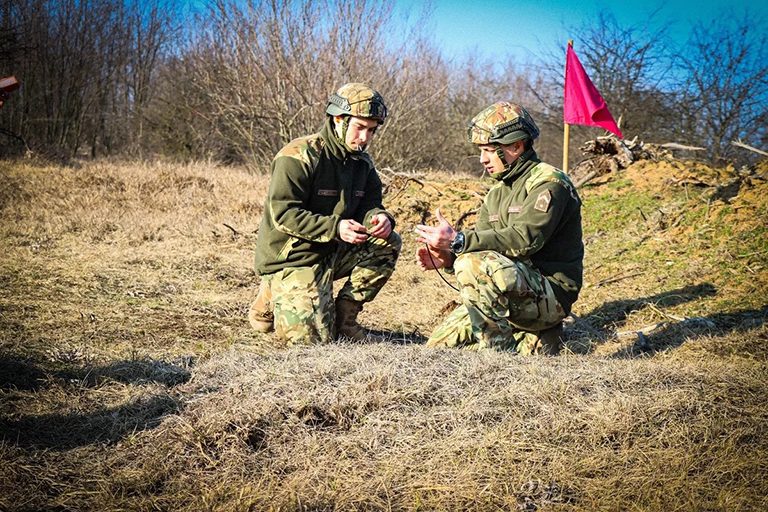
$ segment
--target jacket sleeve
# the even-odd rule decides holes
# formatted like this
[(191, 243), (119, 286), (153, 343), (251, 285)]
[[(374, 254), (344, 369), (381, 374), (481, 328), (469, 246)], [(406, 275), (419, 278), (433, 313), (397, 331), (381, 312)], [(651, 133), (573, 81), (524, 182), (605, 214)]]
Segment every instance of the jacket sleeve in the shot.
[(360, 218), (355, 220), (361, 221), (365, 225), (370, 227), (370, 221), (373, 216), (382, 213), (389, 218), (393, 231), (395, 227), (395, 221), (394, 216), (384, 209), (382, 203), (383, 199), (382, 190), (382, 183), (375, 168), (371, 167), (368, 174), (364, 196), (358, 208)]
[(292, 157), (280, 156), (273, 161), (273, 170), (269, 188), (267, 200), (269, 201), (273, 224), (277, 230), (292, 236), (314, 242), (329, 242), (336, 237), (340, 220), (338, 215), (321, 215), (306, 209), (313, 191), (310, 165)]
[[(545, 182), (531, 190), (522, 206), (520, 213), (515, 215), (515, 220), (504, 226), (485, 228), (491, 224), (487, 222), (479, 223), (478, 229), (464, 231), (465, 235), (465, 247), (464, 252), (472, 252), (486, 250), (491, 250), (517, 258), (528, 258), (540, 250), (555, 232), (571, 197), (569, 192), (561, 185), (555, 182)], [(544, 204), (548, 195), (549, 199), (545, 209)], [(486, 210), (485, 203), (482, 210)]]

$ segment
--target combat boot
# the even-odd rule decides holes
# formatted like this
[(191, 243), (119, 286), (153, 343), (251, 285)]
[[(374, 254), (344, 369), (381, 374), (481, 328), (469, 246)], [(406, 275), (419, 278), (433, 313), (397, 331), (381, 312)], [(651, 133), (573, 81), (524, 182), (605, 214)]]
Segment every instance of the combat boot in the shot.
[(274, 318), (271, 301), (271, 291), (270, 286), (266, 283), (262, 282), (257, 297), (251, 305), (248, 315), (248, 319), (253, 329), (259, 332), (269, 332), (273, 330)]
[(356, 341), (362, 341), (366, 339), (366, 331), (357, 321), (357, 317), (363, 307), (362, 302), (341, 298), (336, 300), (335, 304), (336, 314), (336, 323), (337, 335)]
[(536, 353), (543, 355), (558, 355), (564, 345), (564, 331), (562, 321), (555, 326), (539, 332), (538, 334), (539, 342)]
[(520, 331), (515, 337), (518, 341), (515, 349), (518, 354), (527, 356), (532, 355), (558, 355), (564, 344), (563, 329), (562, 322), (546, 330), (531, 332)]

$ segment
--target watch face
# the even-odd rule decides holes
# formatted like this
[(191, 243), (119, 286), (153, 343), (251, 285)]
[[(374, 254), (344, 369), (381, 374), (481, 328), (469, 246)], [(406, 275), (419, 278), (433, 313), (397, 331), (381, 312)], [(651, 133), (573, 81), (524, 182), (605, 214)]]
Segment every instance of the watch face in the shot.
[(460, 231), (455, 237), (451, 245), (451, 251), (455, 253), (459, 253), (463, 250), (464, 246), (464, 234)]

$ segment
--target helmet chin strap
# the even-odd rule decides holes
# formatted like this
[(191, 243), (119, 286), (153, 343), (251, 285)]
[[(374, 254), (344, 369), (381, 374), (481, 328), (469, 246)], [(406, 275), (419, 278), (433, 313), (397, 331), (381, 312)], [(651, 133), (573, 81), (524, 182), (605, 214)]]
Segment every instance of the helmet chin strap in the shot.
[(506, 160), (504, 152), (501, 144), (498, 144), (495, 153), (499, 157), (501, 161), (504, 166), (504, 171), (507, 171), (513, 167), (514, 163), (518, 161), (521, 155), (525, 152), (524, 148), (516, 155), (514, 159), (511, 163)]
[(347, 150), (352, 154), (358, 154), (364, 152), (366, 148), (364, 147), (356, 150), (352, 148), (348, 145), (346, 141), (346, 137), (349, 125), (349, 116), (339, 116), (343, 118), (339, 123), (334, 116), (334, 121), (336, 132), (337, 137), (339, 137), (340, 141)]
[(504, 171), (506, 171), (510, 169), (511, 168), (511, 164), (507, 162), (501, 145), (499, 144), (498, 144), (495, 152), (496, 154), (499, 158), (504, 167)]

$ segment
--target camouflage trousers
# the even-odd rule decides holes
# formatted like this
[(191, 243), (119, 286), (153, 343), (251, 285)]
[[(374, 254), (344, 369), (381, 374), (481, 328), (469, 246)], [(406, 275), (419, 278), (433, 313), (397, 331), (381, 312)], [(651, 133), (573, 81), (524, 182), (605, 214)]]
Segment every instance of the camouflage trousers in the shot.
[(287, 268), (262, 277), (261, 287), (268, 286), (271, 290), (275, 334), (289, 345), (327, 343), (335, 340), (335, 304), (333, 294), (333, 281), (339, 279), (348, 278), (339, 291), (338, 297), (364, 303), (373, 300), (392, 274), (402, 245), (401, 237), (394, 230), (386, 240), (372, 237), (367, 242), (357, 245), (340, 242), (336, 251), (315, 265), (304, 267)]
[(456, 347), (474, 350), (489, 348), (514, 351), (526, 355), (542, 352), (540, 332), (559, 326), (566, 315), (555, 296), (550, 282), (530, 263), (510, 259), (495, 251), (481, 251), (459, 255), (454, 264), (462, 302), (433, 333), (426, 344), (431, 347)]

